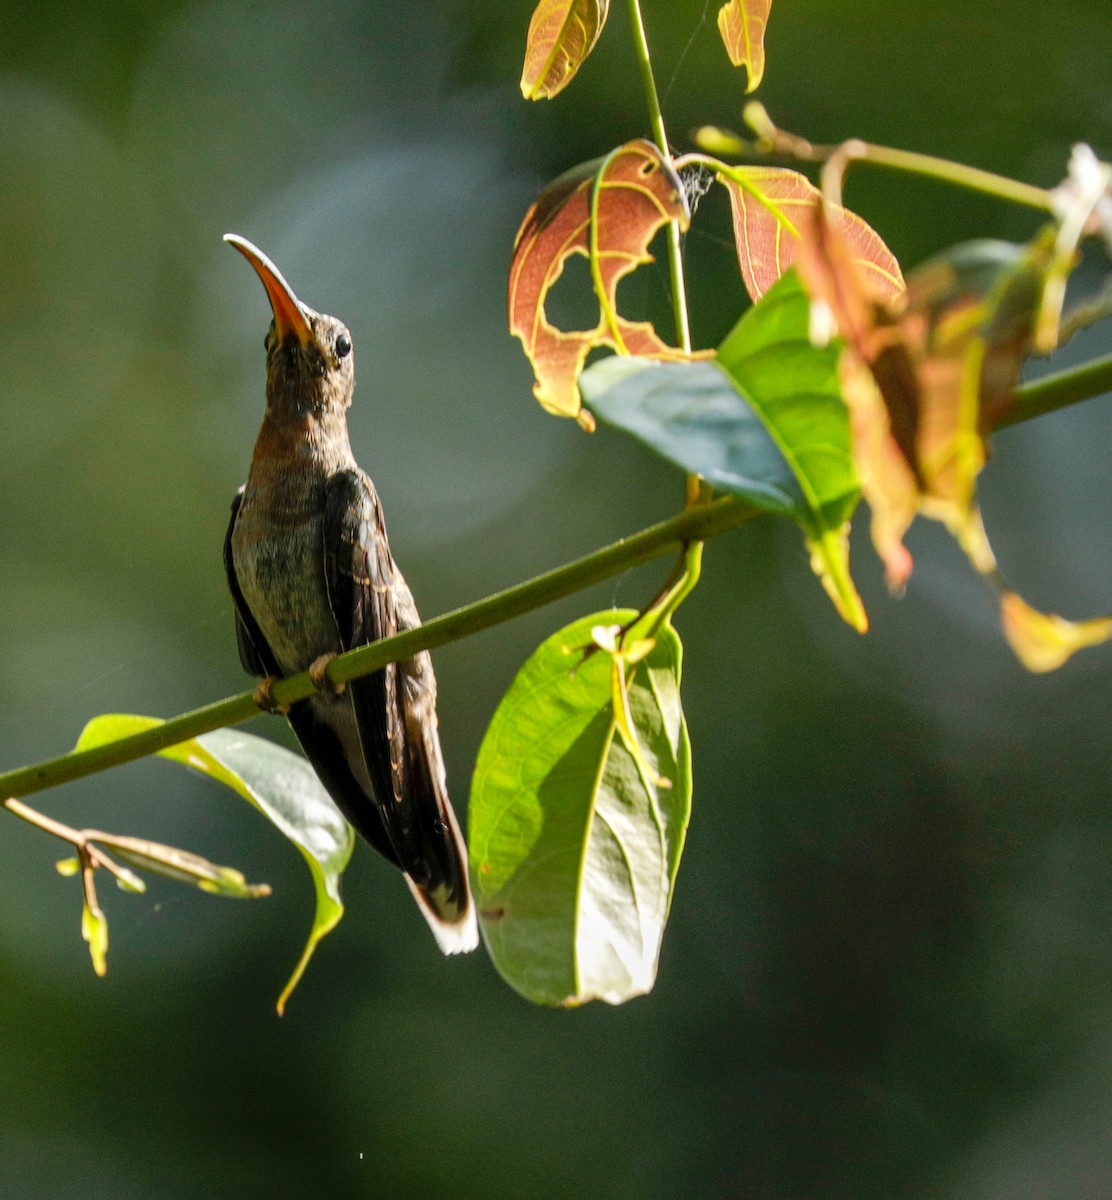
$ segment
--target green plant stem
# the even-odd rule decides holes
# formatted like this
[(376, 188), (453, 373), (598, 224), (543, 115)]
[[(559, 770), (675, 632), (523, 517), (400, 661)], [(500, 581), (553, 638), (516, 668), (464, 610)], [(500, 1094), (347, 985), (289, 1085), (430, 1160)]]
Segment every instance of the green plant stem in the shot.
[[(692, 508), (582, 558), (432, 620), (415, 629), (351, 651), (336, 658), (328, 667), (327, 678), (336, 685), (372, 673), (390, 662), (408, 659), (422, 649), (431, 649), (481, 631), (576, 592), (693, 542), (712, 537), (758, 514), (759, 510), (736, 497), (726, 497)], [(260, 712), (254, 692), (245, 692), (213, 703), (174, 718), (161, 725), (115, 741), (0, 774), (0, 796), (23, 796), (147, 756), (206, 732), (246, 721)], [(275, 682), (270, 695), (276, 705), (288, 706), (313, 694), (315, 688), (307, 672)]]
[(0, 801), (0, 806), (6, 808), (19, 818), (59, 839), (76, 846), (83, 841), (82, 833), (23, 804), (18, 800), (10, 797)]
[(834, 153), (840, 153), (843, 167), (854, 161), (867, 162), (877, 166), (936, 179), (973, 191), (978, 191), (1013, 203), (1046, 211), (1052, 211), (1052, 197), (1050, 191), (978, 168), (915, 152), (867, 143), (858, 139), (850, 139)]
[(92, 843), (101, 836), (97, 831), (75, 829), (43, 814), (11, 797), (0, 801), (0, 805), (24, 821), (49, 834), (72, 845), (78, 854), (83, 870), (90, 871), (103, 866), (129, 890), (140, 892), (146, 890), (143, 882), (131, 872), (119, 866), (105, 853)]
[[(646, 33), (638, 0), (628, 0), (630, 23), (634, 38), (636, 56), (643, 83), (653, 137), (665, 158), (670, 161), (671, 157), (667, 135), (652, 67)], [(682, 255), (681, 230), (678, 222), (672, 220), (667, 227), (667, 242), (674, 316), (678, 345), (689, 354), (692, 345), (688, 315)]]
[(1061, 409), (1112, 391), (1112, 354), (1026, 383), (1017, 389), (1013, 406), (999, 422), (998, 427), (1011, 426)]
[(1053, 192), (984, 170), (925, 154), (870, 143), (854, 138), (836, 145), (817, 145), (777, 127), (760, 101), (750, 101), (743, 110), (743, 119), (765, 144), (757, 148), (807, 161), (834, 164), (834, 188), (840, 195), (842, 174), (851, 161), (860, 161), (936, 179), (1026, 206), (1046, 211), (1053, 211)]

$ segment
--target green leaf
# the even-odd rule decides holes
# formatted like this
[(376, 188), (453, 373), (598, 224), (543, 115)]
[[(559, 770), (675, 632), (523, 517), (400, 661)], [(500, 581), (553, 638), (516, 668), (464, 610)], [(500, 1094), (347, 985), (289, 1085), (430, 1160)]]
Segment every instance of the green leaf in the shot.
[(107, 920), (96, 902), (90, 903), (87, 898), (82, 909), (81, 933), (88, 946), (95, 973), (99, 977), (105, 976), (107, 971), (108, 934)]
[(496, 712), (478, 754), (469, 807), (470, 850), (477, 905), (484, 936), (496, 967), (511, 986), (537, 1004), (574, 1005), (598, 998), (615, 1004), (651, 990), (690, 810), (691, 783), (689, 743), (679, 697), (681, 643), (668, 624), (655, 631), (656, 646), (627, 674), (627, 692), (633, 729), (645, 764), (642, 768), (619, 732), (612, 701), (612, 656), (593, 643), (594, 628), (634, 620), (636, 613), (618, 610), (584, 617), (546, 640), (522, 668)]
[[(242, 873), (232, 868), (218, 865), (194, 853), (144, 839), (98, 833), (93, 841), (112, 850), (117, 857), (139, 868), (179, 882), (191, 884), (209, 893), (234, 898), (256, 898), (271, 895), (271, 889), (268, 884), (249, 884)], [(129, 889), (134, 882), (140, 892), (146, 889), (141, 880), (127, 872), (125, 877), (117, 876), (117, 881)]]
[(791, 269), (742, 318), (720, 346), (713, 361), (662, 364), (646, 358), (608, 358), (593, 365), (579, 378), (582, 394), (596, 418), (624, 430), (689, 473), (700, 475), (715, 487), (741, 495), (763, 509), (791, 517), (802, 527), (815, 569), (845, 620), (861, 631), (868, 623), (848, 570), (848, 524), (859, 498), (859, 485), (852, 459), (848, 418), (838, 381), (838, 346), (814, 347), (808, 339), (810, 300)]
[[(339, 884), (354, 847), (354, 835), (309, 764), (301, 757), (266, 740), (235, 730), (221, 729), (158, 752), (162, 756), (181, 763), (229, 787), (251, 803), (300, 850), (312, 874), (316, 898), (315, 916), (306, 946), (277, 1004), (279, 1014), (301, 977), (318, 942), (338, 924), (344, 912)], [(83, 730), (76, 749), (103, 744), (162, 723), (156, 718), (117, 714), (95, 717)]]

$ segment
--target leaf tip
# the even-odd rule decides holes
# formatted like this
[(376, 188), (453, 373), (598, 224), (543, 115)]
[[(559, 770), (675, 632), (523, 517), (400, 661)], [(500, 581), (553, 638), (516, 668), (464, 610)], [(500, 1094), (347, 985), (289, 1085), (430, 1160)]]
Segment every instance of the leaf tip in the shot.
[(94, 909), (87, 903), (83, 906), (81, 928), (83, 939), (87, 942), (95, 974), (99, 977), (105, 977), (107, 970), (108, 934), (107, 920), (99, 908)]
[(860, 634), (868, 632), (869, 624), (867, 614), (849, 570), (848, 522), (841, 529), (829, 531), (817, 538), (808, 540), (812, 568), (819, 577), (824, 588), (842, 619)]
[(1007, 591), (1001, 597), (1000, 605), (1002, 626), (1007, 641), (1023, 666), (1033, 673), (1046, 673), (1057, 669), (1079, 650), (1101, 644), (1112, 638), (1112, 617), (1103, 617), (1075, 623), (1055, 614), (1045, 614), (1033, 608), (1014, 592)]

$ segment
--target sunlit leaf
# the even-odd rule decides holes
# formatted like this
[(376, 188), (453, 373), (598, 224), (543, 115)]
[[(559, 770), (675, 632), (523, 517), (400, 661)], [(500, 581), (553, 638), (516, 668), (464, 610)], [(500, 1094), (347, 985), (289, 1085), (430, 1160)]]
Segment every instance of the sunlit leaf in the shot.
[(96, 975), (102, 977), (106, 975), (107, 969), (108, 935), (108, 925), (104, 914), (95, 901), (95, 896), (91, 902), (87, 899), (82, 908), (81, 930), (83, 938), (88, 945), (91, 958)]
[[(739, 265), (747, 291), (754, 300), (759, 299), (799, 257), (801, 246), (801, 224), (821, 196), (817, 188), (801, 173), (780, 167), (748, 166), (728, 168), (729, 173), (720, 172), (718, 179), (729, 191)], [(878, 234), (863, 219), (851, 211), (839, 208), (836, 212), (839, 234), (851, 251), (873, 294), (882, 299), (896, 297), (903, 291), (903, 277), (897, 261)]]
[(1024, 360), (1036, 344), (1045, 307), (1045, 287), (1065, 270), (1056, 230), (1050, 226), (1026, 246), (986, 240), (958, 245), (917, 268), (908, 277), (906, 294), (896, 302), (879, 299), (838, 230), (825, 223), (818, 205), (804, 226), (804, 251), (799, 264), (815, 302), (828, 312), (847, 346), (841, 365), (844, 395), (851, 412), (855, 454), (864, 492), (873, 512), (872, 535), (893, 590), (901, 590), (913, 566), (902, 537), (919, 512), (945, 523), (975, 568), (1000, 590), (1003, 631), (1019, 659), (1032, 671), (1053, 671), (1080, 648), (1104, 643), (1112, 632), (1108, 617), (1075, 623), (1033, 609), (1003, 583), (976, 501), (976, 480), (988, 456), (988, 436), (1012, 407)]
[(520, 85), (523, 96), (529, 100), (553, 97), (566, 87), (593, 49), (607, 17), (610, 0), (540, 0), (530, 21), (524, 65)]
[(731, 61), (736, 66), (745, 67), (747, 74), (747, 93), (754, 92), (761, 82), (765, 67), (764, 37), (772, 0), (728, 0), (718, 12), (718, 26), (721, 37)]
[(886, 565), (890, 586), (899, 591), (912, 565), (901, 539), (918, 511), (943, 521), (972, 553), (980, 571), (993, 569), (975, 510), (976, 478), (987, 456), (985, 437), (1008, 409), (1033, 332), (1049, 245), (1043, 238), (1027, 248), (994, 241), (960, 245), (919, 267), (909, 276), (906, 294), (893, 300), (880, 296), (838, 230), (826, 223), (817, 205), (802, 224), (807, 240), (800, 267), (812, 296), (829, 312), (848, 349), (842, 370), (845, 396), (852, 413), (855, 452), (865, 493), (873, 512), (873, 540)]
[[(521, 340), (535, 372), (534, 394), (545, 409), (561, 416), (580, 417), (582, 407), (576, 381), (591, 348), (607, 344), (620, 352), (666, 359), (683, 358), (683, 353), (663, 341), (649, 322), (628, 322), (617, 313), (616, 292), (620, 279), (641, 264), (652, 261), (647, 248), (655, 233), (670, 220), (678, 220), (685, 229), (690, 219), (681, 180), (649, 141), (637, 140), (620, 148), (605, 159), (580, 166), (549, 185), (528, 212), (516, 239), (509, 277), (508, 302), (510, 332)], [(560, 331), (549, 322), (544, 306), (549, 292), (560, 276), (571, 254), (591, 255), (591, 198), (598, 179), (597, 266), (604, 300), (596, 327), (582, 331)]]
[(588, 404), (599, 419), (623, 429), (689, 473), (700, 475), (716, 488), (740, 494), (759, 507), (791, 517), (802, 527), (814, 566), (844, 619), (863, 632), (868, 622), (848, 570), (847, 526), (860, 495), (851, 453), (847, 412), (840, 393), (835, 346), (816, 348), (808, 338), (809, 300), (794, 272), (789, 272), (738, 324), (721, 345), (714, 360), (694, 363), (658, 363), (643, 359), (610, 358), (592, 365), (580, 379)]
[(271, 887), (266, 884), (249, 884), (241, 873), (233, 868), (217, 865), (197, 854), (144, 839), (123, 836), (99, 834), (92, 839), (98, 844), (110, 848), (116, 856), (139, 868), (176, 881), (193, 885), (209, 893), (234, 898), (256, 898), (271, 895)]
[(502, 701), (485, 736), (476, 765), (469, 808), (470, 852), (477, 904), (485, 940), (500, 974), (520, 993), (537, 1003), (567, 1005), (600, 998), (614, 1004), (651, 990), (688, 820), (691, 790), (689, 745), (679, 696), (681, 645), (667, 624), (655, 632), (655, 647), (628, 673), (627, 692), (633, 728), (648, 769), (640, 767), (619, 732), (612, 701), (611, 656), (593, 645), (594, 627), (629, 623), (637, 614), (613, 610), (583, 618), (550, 637), (525, 664)]
[[(227, 786), (249, 801), (299, 849), (311, 870), (316, 899), (315, 915), (305, 949), (277, 1004), (280, 1013), (302, 974), (318, 942), (339, 923), (344, 911), (340, 893), (340, 879), (353, 850), (355, 836), (305, 759), (265, 740), (236, 730), (221, 729), (159, 752), (161, 756), (183, 764)], [(154, 718), (126, 715), (106, 715), (93, 719), (82, 733), (77, 749), (105, 743), (162, 723)]]
[(1112, 638), (1112, 617), (1102, 617), (1074, 623), (1054, 614), (1044, 614), (1034, 609), (1013, 592), (1006, 592), (1001, 599), (1002, 625), (1009, 644), (1025, 667), (1032, 672), (1048, 672), (1060, 668), (1077, 650), (1102, 644)]
[[(114, 863), (112, 868), (111, 873), (119, 889), (130, 894), (144, 894), (146, 890), (146, 885), (142, 878), (125, 868), (120, 867), (118, 863)], [(268, 894), (268, 889), (262, 894)]]

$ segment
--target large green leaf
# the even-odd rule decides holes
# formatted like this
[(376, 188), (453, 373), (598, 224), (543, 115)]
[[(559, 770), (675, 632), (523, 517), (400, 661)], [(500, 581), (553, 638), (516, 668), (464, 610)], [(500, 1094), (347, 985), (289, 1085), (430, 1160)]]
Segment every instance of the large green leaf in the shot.
[[(354, 834), (305, 759), (273, 743), (238, 730), (220, 729), (158, 752), (162, 756), (185, 765), (229, 787), (251, 803), (300, 850), (312, 874), (317, 904), (312, 927), (304, 950), (278, 1002), (279, 1014), (301, 977), (318, 942), (338, 924), (344, 912), (339, 883), (354, 848)], [(162, 723), (158, 718), (118, 714), (95, 717), (85, 727), (76, 746), (79, 750), (110, 742)]]
[(866, 617), (848, 571), (848, 522), (859, 499), (859, 485), (852, 458), (848, 417), (839, 386), (837, 346), (814, 347), (809, 338), (810, 300), (791, 269), (741, 319), (709, 361), (664, 364), (648, 358), (611, 357), (592, 365), (580, 377), (580, 389), (591, 411), (604, 422), (623, 429), (689, 473), (702, 476), (714, 486), (743, 496), (759, 507), (792, 517), (802, 527), (814, 566), (843, 617), (858, 629), (866, 628)]
[(640, 753), (631, 752), (619, 730), (612, 702), (612, 657), (593, 643), (593, 630), (633, 620), (635, 612), (609, 611), (581, 619), (547, 639), (522, 668), (499, 707), (483, 741), (475, 770), (469, 808), (470, 850), (476, 897), (483, 934), (497, 969), (514, 988), (533, 1002), (570, 1005), (598, 998), (615, 1004), (651, 990), (689, 815), (691, 787), (689, 744), (679, 697), (681, 643), (669, 625), (658, 630), (654, 649), (627, 674), (629, 706)]

